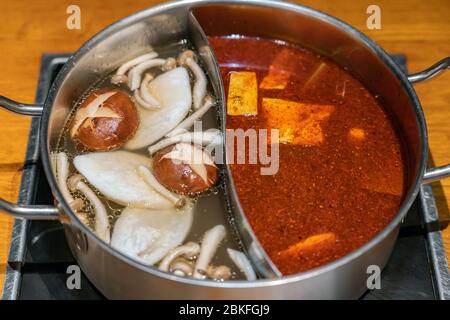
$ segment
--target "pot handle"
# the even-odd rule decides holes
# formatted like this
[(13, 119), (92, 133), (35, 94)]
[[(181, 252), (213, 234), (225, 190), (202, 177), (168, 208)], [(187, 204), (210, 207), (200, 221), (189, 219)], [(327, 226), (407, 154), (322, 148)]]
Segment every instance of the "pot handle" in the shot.
[(19, 205), (12, 203), (0, 198), (0, 210), (4, 211), (9, 214), (16, 218), (20, 219), (35, 220), (60, 220), (60, 216), (59, 211), (56, 207), (51, 206), (39, 205)]
[(39, 116), (42, 114), (43, 110), (43, 105), (37, 104), (26, 104), (20, 103), (3, 96), (0, 96), (0, 106), (8, 110), (18, 114), (32, 116)]
[[(0, 198), (0, 211), (4, 211), (17, 218), (21, 219), (44, 220), (58, 220), (60, 217), (59, 211), (56, 207), (50, 206), (36, 205), (32, 206), (30, 205), (20, 205), (12, 203)], [(19, 114), (33, 116), (41, 116), (43, 109), (43, 105), (23, 104), (0, 95), (0, 106), (6, 109)]]
[[(408, 80), (412, 83), (418, 83), (432, 78), (436, 76), (446, 70), (450, 68), (450, 57), (446, 57), (425, 70), (408, 76)], [(450, 176), (450, 164), (446, 165), (427, 169), (423, 177), (423, 183), (430, 183), (441, 179)]]

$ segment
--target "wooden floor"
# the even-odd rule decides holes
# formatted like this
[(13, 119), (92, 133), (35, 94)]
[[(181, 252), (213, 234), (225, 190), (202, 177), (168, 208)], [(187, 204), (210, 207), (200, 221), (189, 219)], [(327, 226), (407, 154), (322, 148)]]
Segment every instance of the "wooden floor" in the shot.
[[(0, 94), (24, 102), (33, 103), (38, 76), (40, 57), (45, 52), (72, 52), (93, 35), (109, 24), (136, 11), (149, 7), (159, 1), (127, 0), (106, 1), (98, 0), (36, 0), (32, 1), (18, 0), (2, 0), (0, 16), (0, 68), (2, 72), (0, 79)], [(369, 31), (366, 26), (366, 8), (375, 1), (342, 0), (338, 1), (320, 0), (309, 0), (296, 2), (327, 12), (351, 24), (371, 37), (390, 53), (405, 53), (408, 57), (409, 72), (418, 72), (450, 54), (450, 1), (446, 0), (379, 0), (375, 2), (381, 7), (382, 29)], [(416, 89), (424, 109), (428, 125), (430, 146), (434, 162), (439, 165), (450, 162), (450, 71), (440, 77), (423, 84), (417, 85)], [(16, 202), (30, 121), (27, 117), (19, 116), (0, 110), (0, 197)], [(4, 215), (0, 215), (0, 287), (1, 289), (9, 245), (12, 220)], [(434, 189), (440, 213), (448, 214), (450, 195), (450, 178), (434, 185)], [(81, 7), (81, 30), (67, 30), (66, 25), (67, 14), (65, 8), (74, 3)], [(448, 257), (450, 253), (450, 227), (443, 232)]]

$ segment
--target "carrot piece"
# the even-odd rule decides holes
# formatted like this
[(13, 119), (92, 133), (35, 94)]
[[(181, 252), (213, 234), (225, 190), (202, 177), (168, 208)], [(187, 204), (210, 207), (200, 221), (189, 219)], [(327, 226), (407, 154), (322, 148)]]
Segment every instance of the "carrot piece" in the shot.
[(314, 235), (309, 237), (302, 241), (296, 243), (290, 246), (286, 249), (279, 252), (279, 255), (294, 255), (301, 251), (311, 249), (318, 245), (327, 243), (328, 244), (336, 240), (336, 236), (333, 232), (323, 233)]
[(231, 72), (230, 75), (227, 103), (227, 114), (232, 116), (243, 115), (257, 115), (258, 111), (257, 105), (258, 99), (258, 91), (256, 73), (254, 72), (243, 71), (241, 72)]

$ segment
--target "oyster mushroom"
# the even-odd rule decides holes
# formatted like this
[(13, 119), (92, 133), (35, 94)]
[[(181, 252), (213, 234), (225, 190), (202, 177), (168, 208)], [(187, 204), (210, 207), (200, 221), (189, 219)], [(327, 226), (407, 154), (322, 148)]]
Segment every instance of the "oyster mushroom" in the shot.
[(177, 207), (184, 205), (185, 199), (179, 196), (174, 194), (168, 190), (162, 185), (157, 180), (152, 173), (146, 166), (142, 165), (141, 164), (138, 168), (138, 172), (144, 180), (151, 187), (165, 197), (170, 201)]
[(251, 281), (256, 280), (256, 274), (248, 259), (244, 253), (230, 248), (229, 249), (228, 247), (227, 252), (230, 258), (235, 264), (245, 275), (247, 279), (247, 280)]
[(142, 165), (150, 167), (152, 162), (145, 156), (121, 150), (108, 152), (91, 153), (75, 156), (73, 163), (75, 167), (89, 182), (93, 186), (103, 194), (106, 198), (119, 204), (140, 208), (173, 208), (174, 204), (150, 186), (143, 180), (138, 172), (138, 167)]
[(160, 108), (153, 110), (147, 110), (143, 108), (138, 108), (140, 124), (133, 138), (128, 141), (125, 145), (125, 149), (134, 150), (149, 146), (161, 138), (176, 127), (187, 115), (191, 107), (192, 99), (190, 87), (189, 76), (185, 68), (179, 67), (161, 74), (149, 83), (148, 90), (160, 103)]
[(225, 227), (222, 225), (218, 225), (205, 232), (202, 240), (200, 253), (196, 263), (193, 275), (194, 278), (205, 278), (207, 274), (207, 269), (210, 262), (216, 252), (218, 247), (220, 243), (224, 238), (226, 234)]
[(193, 105), (195, 110), (199, 109), (201, 106), (206, 93), (207, 80), (205, 75), (203, 71), (197, 63), (196, 64), (195, 58), (196, 56), (194, 52), (190, 50), (187, 50), (179, 54), (178, 59), (178, 64), (187, 66), (191, 70), (195, 77), (195, 82), (193, 90)]
[(162, 259), (168, 252), (182, 243), (191, 229), (193, 218), (193, 204), (189, 203), (179, 209), (147, 209), (125, 208), (122, 212), (115, 224), (114, 229), (112, 234), (111, 245), (118, 250), (127, 255), (149, 265), (153, 265)]
[(205, 191), (215, 185), (218, 179), (218, 171), (211, 157), (204, 150), (197, 146), (185, 143), (178, 143), (178, 144), (170, 146), (161, 150), (154, 155), (153, 161), (154, 175), (159, 182), (171, 191), (185, 195), (194, 195)]
[(164, 148), (170, 145), (178, 143), (192, 143), (196, 145), (204, 146), (213, 145), (220, 145), (222, 142), (222, 136), (219, 130), (214, 129), (210, 129), (203, 132), (189, 132), (182, 134), (177, 135), (168, 137), (149, 147), (148, 150), (151, 155)]
[(200, 245), (194, 242), (189, 242), (185, 244), (177, 247), (171, 250), (164, 258), (160, 263), (159, 266), (159, 270), (167, 272), (172, 263), (176, 259), (181, 256), (186, 256), (190, 257), (198, 255), (200, 251)]
[(153, 59), (145, 61), (135, 66), (129, 71), (128, 76), (128, 85), (130, 89), (131, 90), (133, 91), (140, 87), (142, 76), (145, 71), (154, 67), (158, 67), (164, 65), (166, 61), (165, 59), (155, 58), (157, 59)]
[(166, 135), (166, 137), (170, 137), (185, 133), (186, 133), (189, 128), (191, 128), (195, 121), (199, 119), (214, 105), (214, 101), (212, 97), (208, 96), (204, 99), (204, 103), (202, 107), (201, 107), (184, 120), (175, 128), (170, 132)]
[(72, 138), (78, 143), (82, 145), (89, 150), (96, 151), (106, 151), (120, 147), (134, 135), (139, 125), (139, 120), (137, 110), (129, 95), (120, 89), (102, 89), (91, 92), (81, 105), (76, 112), (70, 132)]
[(73, 191), (77, 190), (83, 193), (89, 201), (94, 208), (95, 216), (95, 226), (94, 231), (97, 236), (104, 241), (109, 244), (110, 242), (110, 228), (108, 216), (106, 209), (103, 203), (97, 196), (94, 191), (91, 190), (87, 184), (82, 181), (82, 175), (73, 175), (69, 180), (68, 185)]

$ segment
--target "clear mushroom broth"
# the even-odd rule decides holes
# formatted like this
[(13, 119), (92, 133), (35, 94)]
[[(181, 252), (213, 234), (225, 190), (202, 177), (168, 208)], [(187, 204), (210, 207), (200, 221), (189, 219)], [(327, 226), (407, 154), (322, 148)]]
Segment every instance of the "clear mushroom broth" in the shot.
[[(224, 265), (230, 267), (232, 274), (231, 279), (244, 279), (242, 272), (237, 268), (228, 256), (226, 248), (240, 249), (238, 238), (233, 227), (233, 222), (228, 210), (224, 194), (223, 179), (219, 178), (218, 184), (206, 193), (198, 196), (195, 200), (194, 214), (192, 228), (183, 243), (191, 241), (200, 243), (205, 232), (214, 226), (220, 224), (224, 225), (227, 232), (211, 262), (213, 266)], [(70, 135), (70, 130), (75, 113), (83, 102), (92, 91), (101, 88), (119, 88), (125, 91), (132, 96), (132, 93), (126, 85), (116, 85), (111, 83), (111, 79), (113, 72), (103, 76), (86, 90), (74, 104), (70, 113), (61, 132), (58, 140), (56, 152), (63, 152), (67, 154), (69, 161), (69, 177), (74, 174), (78, 173), (73, 164), (73, 159), (78, 155), (90, 152), (73, 141)], [(105, 205), (111, 225), (111, 231), (114, 231), (114, 225), (121, 212), (126, 207), (110, 200), (103, 195), (84, 179)], [(185, 39), (175, 44), (154, 49), (160, 58), (176, 57), (181, 51), (189, 49), (195, 51)], [(92, 206), (83, 194), (77, 191), (71, 193), (76, 198), (81, 198), (84, 202), (83, 212), (87, 214), (89, 227), (94, 227), (95, 214)], [(201, 118), (203, 130), (217, 127), (218, 119), (213, 107)], [(144, 155), (150, 157), (146, 147), (132, 152)], [(190, 78), (191, 90), (194, 82), (193, 74), (188, 70)], [(208, 85), (208, 95), (212, 92), (210, 82)], [(209, 80), (206, 70), (199, 61), (200, 65)], [(155, 76), (161, 73), (159, 69)], [(224, 174), (221, 171), (220, 176)]]

